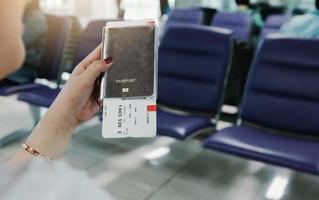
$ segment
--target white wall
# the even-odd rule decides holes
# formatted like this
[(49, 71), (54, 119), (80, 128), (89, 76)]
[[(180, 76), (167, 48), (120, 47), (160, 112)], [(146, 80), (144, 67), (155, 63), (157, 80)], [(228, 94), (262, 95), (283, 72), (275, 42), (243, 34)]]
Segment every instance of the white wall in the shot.
[(42, 9), (47, 13), (61, 15), (73, 15), (79, 18), (81, 23), (85, 26), (88, 21), (94, 19), (113, 19), (117, 18), (118, 13), (118, 9), (115, 0), (42, 0), (41, 5)]
[(122, 0), (121, 8), (125, 10), (125, 12), (124, 19), (133, 20), (144, 19), (149, 18), (153, 19), (158, 20), (160, 16), (160, 5), (159, 0)]

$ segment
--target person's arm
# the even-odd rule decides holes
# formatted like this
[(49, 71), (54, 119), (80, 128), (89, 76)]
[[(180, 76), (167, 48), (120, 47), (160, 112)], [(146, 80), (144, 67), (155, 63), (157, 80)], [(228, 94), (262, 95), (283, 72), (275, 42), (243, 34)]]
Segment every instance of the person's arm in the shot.
[(24, 47), (22, 39), (23, 29), (22, 20), (25, 2), (24, 0), (1, 0), (0, 5), (0, 46), (1, 44), (0, 51), (0, 80), (7, 76), (21, 67), (21, 65), (24, 59), (25, 53)]
[[(112, 58), (105, 60), (100, 60), (101, 47), (99, 46), (85, 59), (75, 68), (69, 80), (43, 118), (39, 122), (25, 143), (40, 153), (43, 154), (52, 159), (60, 158), (63, 154), (75, 129), (80, 123), (89, 119), (100, 109), (102, 104), (98, 99), (98, 91), (96, 94), (96, 81), (100, 74), (106, 71), (112, 65)], [(27, 161), (34, 156), (22, 148), (11, 158), (10, 162), (20, 162)]]

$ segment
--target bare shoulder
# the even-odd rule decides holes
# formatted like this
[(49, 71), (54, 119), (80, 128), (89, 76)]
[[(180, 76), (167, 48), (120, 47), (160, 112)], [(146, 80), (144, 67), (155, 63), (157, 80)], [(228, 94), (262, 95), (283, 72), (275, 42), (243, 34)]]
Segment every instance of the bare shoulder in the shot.
[(6, 13), (13, 10), (20, 9), (18, 10), (23, 10), (26, 1), (18, 0), (1, 0), (0, 3), (0, 9), (1, 11), (0, 15), (4, 13)]

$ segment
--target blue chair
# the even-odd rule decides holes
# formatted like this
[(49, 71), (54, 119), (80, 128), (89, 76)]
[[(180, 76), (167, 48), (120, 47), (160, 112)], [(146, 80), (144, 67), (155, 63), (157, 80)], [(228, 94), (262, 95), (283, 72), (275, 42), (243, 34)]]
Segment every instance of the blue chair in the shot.
[[(51, 15), (47, 15), (48, 30), (47, 39), (46, 49), (39, 67), (37, 70), (38, 75), (37, 78), (41, 78), (50, 80), (57, 81), (60, 70), (63, 53), (63, 50), (65, 43), (69, 26), (69, 21), (67, 17), (57, 16)], [(42, 90), (48, 87), (41, 84), (35, 83), (29, 83), (31, 84), (26, 84), (15, 86), (8, 86), (0, 87), (0, 96), (6, 96), (14, 94), (25, 91), (30, 91), (38, 89)]]
[(80, 42), (77, 48), (77, 50), (76, 55), (74, 60), (75, 66), (78, 64), (92, 51), (101, 43), (101, 36), (103, 27), (104, 27), (109, 20), (94, 20), (89, 22), (87, 26), (83, 31), (80, 37)]
[(272, 15), (267, 18), (265, 22), (261, 33), (261, 37), (263, 38), (267, 35), (273, 33), (277, 33), (281, 27), (285, 22), (289, 20), (289, 17), (285, 15), (281, 15), (277, 14), (279, 15)]
[(39, 88), (39, 87), (43, 87), (41, 85), (34, 83), (27, 83), (29, 84), (15, 85), (14, 86), (10, 85), (0, 87), (0, 96), (7, 96), (15, 94), (22, 91), (26, 91)]
[(194, 24), (201, 24), (203, 19), (203, 14), (201, 10), (196, 8), (192, 8), (188, 9), (175, 9), (170, 12), (167, 22), (170, 23), (177, 23)]
[(197, 8), (185, 9), (187, 8), (181, 9), (182, 8), (178, 9), (175, 9), (171, 11), (165, 24), (164, 31), (165, 32), (169, 27), (174, 26), (180, 24), (190, 24), (199, 25), (203, 23), (204, 17), (203, 11), (201, 9)]
[(238, 43), (249, 43), (251, 38), (252, 32), (252, 21), (250, 15), (247, 13), (237, 13), (221, 12), (217, 12), (213, 20), (211, 25), (217, 27), (219, 27), (232, 30), (236, 39)]
[[(96, 20), (91, 22), (90, 22), (80, 36), (80, 40), (74, 60), (75, 65), (81, 61), (95, 48), (100, 44), (101, 40), (101, 35), (102, 29), (105, 25), (107, 21), (105, 20)], [(51, 88), (45, 87), (47, 88), (40, 88), (21, 93), (18, 96), (18, 100), (26, 102), (35, 106), (45, 107), (48, 108), (53, 102), (61, 90), (58, 88)]]
[(227, 128), (216, 133), (205, 141), (203, 145), (207, 148), (243, 157), (290, 168), (314, 174), (319, 174), (319, 170), (318, 166), (319, 160), (319, 142), (318, 138), (319, 128), (319, 59), (318, 55), (319, 49), (319, 40), (308, 40), (268, 36), (258, 51), (253, 64), (246, 87), (244, 96), (241, 108), (240, 117), (242, 121), (241, 125)]
[(29, 91), (23, 92), (18, 94), (18, 100), (21, 101), (25, 102), (33, 106), (49, 108), (61, 90), (60, 88), (56, 88), (44, 87), (42, 88), (37, 88)]
[[(231, 59), (233, 44), (232, 32), (224, 29), (194, 25), (178, 25), (169, 28), (163, 38), (159, 48), (158, 77), (158, 103), (166, 107), (173, 108), (188, 112), (183, 114), (179, 114), (166, 109), (159, 109), (157, 127), (158, 135), (163, 135), (172, 137), (183, 140), (195, 134), (204, 129), (214, 127), (211, 119), (218, 116), (223, 97), (225, 82)], [(194, 112), (208, 114), (204, 115), (189, 114)]]

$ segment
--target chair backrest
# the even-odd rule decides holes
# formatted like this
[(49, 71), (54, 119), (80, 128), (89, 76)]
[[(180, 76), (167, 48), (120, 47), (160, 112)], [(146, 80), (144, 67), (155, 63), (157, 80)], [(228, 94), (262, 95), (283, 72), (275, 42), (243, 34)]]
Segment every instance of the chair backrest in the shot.
[(263, 20), (265, 21), (269, 16), (278, 14), (281, 15), (279, 14), (284, 14), (286, 9), (284, 6), (270, 6), (266, 4), (266, 5), (263, 6), (259, 8), (260, 12), (261, 15)]
[(266, 20), (262, 29), (261, 37), (265, 37), (267, 34), (274, 33), (278, 32), (281, 27), (285, 22), (289, 20), (289, 17), (285, 15), (270, 15)]
[(221, 12), (217, 12), (212, 22), (212, 26), (224, 28), (232, 30), (237, 41), (238, 42), (243, 42), (245, 43), (250, 41), (252, 32), (252, 21), (251, 16), (247, 13), (239, 13)]
[(45, 51), (41, 61), (41, 63), (38, 69), (38, 77), (47, 79), (52, 80), (57, 80), (59, 75), (64, 49), (69, 32), (69, 18), (66, 16), (61, 16), (47, 15), (48, 33), (47, 31), (46, 37), (47, 41)]
[(241, 117), (244, 121), (248, 121), (259, 125), (284, 131), (295, 132), (311, 133), (319, 134), (319, 58), (318, 54), (319, 50), (319, 40), (307, 40), (303, 39), (276, 37), (269, 34), (265, 39), (258, 51), (251, 69), (247, 83), (241, 109)]
[(102, 30), (108, 21), (109, 20), (93, 20), (92, 22), (91, 20), (83, 31), (80, 37), (79, 43), (77, 48), (76, 53), (74, 60), (75, 66), (80, 62), (93, 50), (101, 43), (102, 39)]
[(62, 64), (61, 73), (66, 72), (70, 72), (73, 70), (74, 66), (74, 60), (82, 31), (82, 27), (80, 22), (78, 18), (74, 16), (69, 16), (70, 26), (69, 31), (70, 29), (64, 50), (64, 54), (62, 60)]
[(195, 8), (191, 9), (175, 9), (171, 11), (169, 15), (166, 23), (166, 27), (176, 24), (201, 24), (203, 20), (203, 14), (202, 10)]
[(201, 26), (197, 25), (178, 25), (168, 29), (161, 42), (159, 49), (159, 54), (158, 71), (159, 75), (158, 88), (158, 102), (172, 107), (176, 107), (191, 111), (196, 111), (217, 114), (223, 95), (224, 85), (232, 54), (233, 41), (232, 32), (225, 29)]

